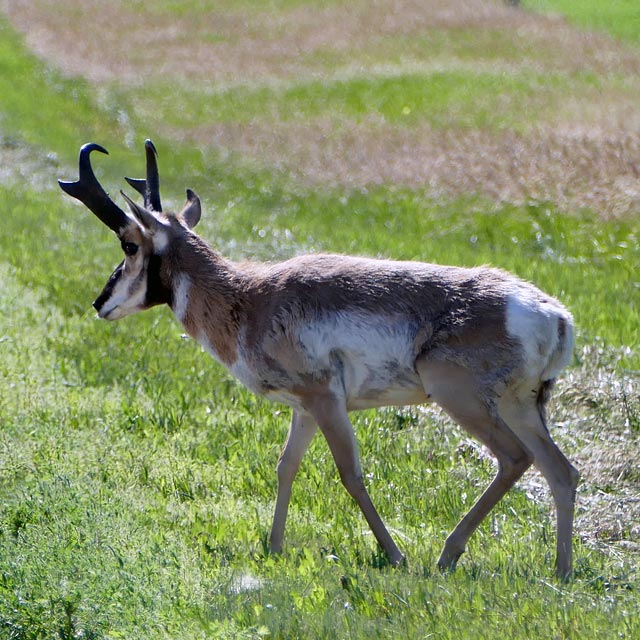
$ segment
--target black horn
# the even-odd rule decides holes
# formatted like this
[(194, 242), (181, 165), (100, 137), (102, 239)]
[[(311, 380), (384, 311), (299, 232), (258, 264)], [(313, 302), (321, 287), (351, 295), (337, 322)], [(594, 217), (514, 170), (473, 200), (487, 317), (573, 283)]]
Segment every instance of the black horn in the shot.
[(88, 208), (105, 224), (117, 234), (131, 221), (127, 216), (111, 199), (101, 186), (96, 177), (91, 166), (90, 155), (93, 150), (108, 154), (106, 149), (95, 143), (87, 143), (82, 146), (79, 155), (79, 181), (71, 182), (58, 180), (60, 187), (69, 195), (81, 201)]
[(157, 162), (157, 151), (152, 141), (148, 138), (145, 142), (146, 160), (146, 179), (137, 179), (125, 177), (125, 180), (139, 193), (144, 197), (144, 208), (158, 212), (162, 211), (160, 192), (159, 176)]

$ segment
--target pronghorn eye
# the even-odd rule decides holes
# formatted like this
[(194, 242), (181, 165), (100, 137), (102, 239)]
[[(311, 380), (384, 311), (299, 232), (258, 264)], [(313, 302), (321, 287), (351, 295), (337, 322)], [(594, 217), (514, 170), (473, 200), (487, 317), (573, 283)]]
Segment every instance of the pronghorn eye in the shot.
[(127, 256), (131, 256), (135, 255), (138, 249), (139, 248), (137, 244), (130, 242), (122, 242), (122, 248), (124, 252)]

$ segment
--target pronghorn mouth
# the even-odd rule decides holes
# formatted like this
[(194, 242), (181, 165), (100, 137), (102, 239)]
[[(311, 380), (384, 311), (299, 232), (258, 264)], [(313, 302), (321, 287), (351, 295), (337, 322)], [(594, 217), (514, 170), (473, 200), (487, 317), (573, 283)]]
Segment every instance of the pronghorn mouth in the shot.
[(118, 310), (119, 306), (115, 306), (108, 309), (101, 308), (103, 309), (98, 310), (97, 315), (98, 319), (111, 320), (116, 320), (118, 317), (110, 317), (114, 312)]
[(114, 304), (112, 300), (110, 304), (108, 298), (102, 294), (93, 302), (93, 306), (97, 313), (97, 317), (100, 319), (109, 320), (114, 320), (119, 318), (122, 314), (117, 314), (118, 309), (120, 308), (120, 304)]

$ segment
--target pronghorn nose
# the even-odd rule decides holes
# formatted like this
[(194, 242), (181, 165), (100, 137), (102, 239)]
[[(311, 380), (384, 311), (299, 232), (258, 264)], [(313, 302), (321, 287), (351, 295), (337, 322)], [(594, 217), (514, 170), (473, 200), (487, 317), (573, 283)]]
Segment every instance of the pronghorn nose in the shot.
[(92, 305), (97, 312), (99, 312), (104, 303), (105, 299), (105, 295), (101, 295), (93, 301)]
[(111, 295), (112, 291), (112, 286), (111, 288), (108, 284), (94, 301), (92, 304), (96, 311), (99, 313), (102, 308)]

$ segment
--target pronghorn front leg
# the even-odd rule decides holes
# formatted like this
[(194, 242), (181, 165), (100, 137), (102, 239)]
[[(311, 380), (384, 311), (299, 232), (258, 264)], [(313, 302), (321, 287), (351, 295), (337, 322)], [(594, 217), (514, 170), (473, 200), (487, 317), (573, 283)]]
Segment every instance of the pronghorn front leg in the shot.
[(394, 566), (404, 562), (404, 556), (396, 545), (374, 506), (364, 484), (354, 430), (349, 420), (344, 401), (331, 394), (326, 394), (313, 400), (312, 405), (308, 409), (315, 419), (327, 441), (340, 475), (343, 485), (359, 506), (377, 540)]
[(311, 416), (294, 411), (287, 439), (279, 459), (277, 467), (278, 485), (278, 490), (274, 515), (270, 538), (270, 550), (274, 553), (281, 553), (283, 544), (285, 526), (293, 481), (299, 468), (302, 458), (308, 447), (317, 429), (317, 425)]

